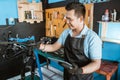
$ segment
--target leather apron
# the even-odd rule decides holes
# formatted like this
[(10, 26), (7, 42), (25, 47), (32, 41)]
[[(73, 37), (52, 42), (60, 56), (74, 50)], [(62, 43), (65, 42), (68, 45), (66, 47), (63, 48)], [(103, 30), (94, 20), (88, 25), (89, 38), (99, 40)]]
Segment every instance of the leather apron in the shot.
[[(65, 55), (66, 56), (64, 56), (66, 61), (72, 64), (74, 64), (74, 63), (78, 65), (79, 67), (79, 68), (84, 66), (90, 63), (92, 61), (88, 58), (87, 57), (84, 52), (84, 42), (85, 36), (81, 38), (75, 38), (70, 36), (70, 34), (69, 34), (66, 39), (64, 47)], [(73, 75), (69, 73), (67, 69), (64, 69), (64, 80), (93, 80), (93, 76), (91, 72), (91, 74), (79, 74)]]

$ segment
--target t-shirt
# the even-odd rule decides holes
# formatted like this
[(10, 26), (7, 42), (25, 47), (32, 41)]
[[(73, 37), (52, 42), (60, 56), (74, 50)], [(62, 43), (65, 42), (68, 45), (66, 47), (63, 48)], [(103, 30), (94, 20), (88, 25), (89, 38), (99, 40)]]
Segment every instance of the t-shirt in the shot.
[[(85, 25), (83, 29), (79, 35), (75, 36), (76, 38), (80, 38), (83, 36), (81, 35), (86, 35), (84, 42), (84, 52), (87, 57), (91, 59), (101, 59), (102, 57), (102, 42), (98, 35), (93, 31), (90, 29)], [(67, 37), (69, 33), (71, 37), (72, 35), (72, 30), (68, 28), (64, 30), (57, 41), (59, 43), (63, 46), (64, 46), (66, 38), (67, 38)]]

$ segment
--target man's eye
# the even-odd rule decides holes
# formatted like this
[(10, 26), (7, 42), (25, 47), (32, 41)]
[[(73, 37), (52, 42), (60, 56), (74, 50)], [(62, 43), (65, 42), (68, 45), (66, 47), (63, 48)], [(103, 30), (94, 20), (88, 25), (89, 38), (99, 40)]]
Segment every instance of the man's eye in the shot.
[(73, 19), (68, 19), (71, 21), (73, 21)]
[(74, 20), (70, 18), (66, 18), (66, 20), (71, 21), (72, 21)]
[(71, 21), (73, 19), (68, 18), (67, 20)]

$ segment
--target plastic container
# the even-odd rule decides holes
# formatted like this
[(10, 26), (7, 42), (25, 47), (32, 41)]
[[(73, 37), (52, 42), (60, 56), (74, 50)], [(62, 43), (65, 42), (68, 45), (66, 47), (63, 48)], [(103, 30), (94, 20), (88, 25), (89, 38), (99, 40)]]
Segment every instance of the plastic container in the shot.
[(109, 10), (107, 8), (105, 11), (104, 17), (104, 21), (109, 21)]

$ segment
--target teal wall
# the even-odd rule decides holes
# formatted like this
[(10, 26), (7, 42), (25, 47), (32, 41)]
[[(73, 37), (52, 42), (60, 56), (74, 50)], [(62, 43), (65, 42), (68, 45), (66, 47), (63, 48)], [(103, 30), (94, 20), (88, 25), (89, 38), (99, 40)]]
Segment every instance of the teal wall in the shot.
[(0, 25), (6, 25), (6, 18), (12, 18), (10, 17), (14, 18), (18, 18), (17, 9), (17, 0), (0, 0)]

